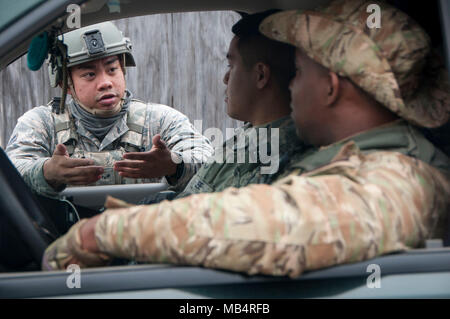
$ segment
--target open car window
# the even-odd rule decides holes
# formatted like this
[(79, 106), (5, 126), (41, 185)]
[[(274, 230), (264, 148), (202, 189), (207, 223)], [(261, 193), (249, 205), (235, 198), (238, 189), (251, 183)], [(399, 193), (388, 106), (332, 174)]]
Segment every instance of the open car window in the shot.
[[(433, 297), (433, 285), (436, 285), (434, 297), (448, 297), (445, 287), (450, 283), (450, 270), (449, 266), (450, 251), (448, 247), (437, 251), (422, 251), (388, 256), (358, 264), (341, 266), (307, 274), (296, 282), (287, 279), (249, 278), (244, 275), (192, 267), (158, 266), (134, 266), (127, 269), (116, 267), (86, 271), (86, 286), (81, 290), (69, 290), (65, 285), (67, 277), (63, 272), (51, 274), (31, 273), (17, 273), (0, 275), (0, 297), (40, 297), (79, 294), (98, 296), (103, 292), (105, 297), (114, 292), (122, 296), (132, 292), (158, 291), (144, 296), (153, 297), (157, 296), (161, 289), (172, 288), (181, 290), (180, 296), (232, 297), (238, 290), (242, 297), (274, 297), (277, 291), (285, 291), (277, 297), (327, 297), (334, 296), (349, 297), (383, 296), (381, 290), (367, 290), (365, 284), (368, 275), (367, 266), (372, 263), (379, 264), (389, 277), (397, 276), (391, 283), (391, 292), (393, 297), (419, 297), (421, 292), (414, 291), (404, 282), (408, 280), (413, 283), (415, 276), (432, 274), (436, 277), (423, 277), (418, 282), (424, 283), (423, 289)], [(13, 7), (11, 14), (10, 3), (7, 10), (3, 10), (4, 3), (0, 4), (0, 32), (45, 1), (18, 1)], [(88, 202), (99, 208), (104, 200), (104, 192), (98, 189), (76, 188), (66, 191), (67, 196), (73, 198), (79, 205), (84, 205)], [(447, 40), (441, 48), (449, 50), (450, 40), (450, 10), (447, 15), (442, 11), (444, 32), (437, 26), (439, 32), (433, 33), (433, 40), (440, 44), (443, 38)], [(118, 198), (125, 192), (119, 187), (128, 187), (130, 191), (140, 186), (129, 186), (111, 187), (108, 192), (116, 192)], [(139, 15), (136, 8), (124, 6), (121, 15)], [(90, 24), (96, 22), (96, 12), (91, 12), (86, 15)], [(330, 281), (341, 288), (329, 291)], [(450, 7), (446, 0), (441, 0), (441, 9)], [(143, 194), (141, 189), (133, 198), (137, 201)], [(154, 185), (154, 190), (163, 190), (165, 185)], [(410, 295), (399, 295), (401, 290), (410, 291)], [(204, 37), (206, 41), (210, 40), (217, 46), (217, 40)], [(9, 201), (4, 196), (1, 203), (5, 205)], [(102, 20), (107, 8), (101, 10)], [(217, 77), (221, 79), (224, 74), (217, 72)], [(47, 287), (46, 292), (35, 287)], [(427, 278), (431, 284), (426, 286)], [(135, 83), (142, 86), (149, 84)], [(134, 3), (130, 1), (123, 4)], [(5, 174), (1, 178), (7, 178)], [(435, 22), (433, 28), (437, 27)], [(450, 59), (448, 55), (447, 64)]]

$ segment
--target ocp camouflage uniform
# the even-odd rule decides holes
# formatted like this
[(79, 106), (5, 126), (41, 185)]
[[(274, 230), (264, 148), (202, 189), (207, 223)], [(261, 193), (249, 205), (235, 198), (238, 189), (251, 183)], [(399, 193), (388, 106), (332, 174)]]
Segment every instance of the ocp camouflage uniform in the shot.
[(67, 112), (60, 114), (53, 113), (50, 105), (34, 108), (20, 117), (6, 149), (8, 155), (21, 174), (28, 185), (38, 194), (51, 197), (56, 197), (62, 189), (56, 190), (51, 187), (44, 178), (43, 171), (44, 162), (51, 157), (58, 143), (65, 144), (71, 157), (80, 158), (92, 158), (96, 165), (105, 166), (104, 175), (95, 185), (136, 183), (161, 181), (161, 179), (140, 179), (122, 178), (113, 169), (114, 162), (120, 160), (125, 152), (136, 151), (149, 151), (152, 146), (152, 137), (159, 133), (170, 150), (182, 158), (184, 162), (184, 171), (178, 180), (169, 179), (169, 183), (176, 189), (183, 189), (185, 185), (212, 153), (212, 149), (209, 140), (196, 131), (185, 115), (168, 106), (151, 103), (146, 103), (133, 99), (130, 104), (128, 111), (111, 129), (101, 142), (87, 130), (79, 120), (71, 120)]
[[(283, 117), (267, 124), (257, 126), (253, 126), (249, 123), (235, 130), (234, 136), (225, 142), (221, 148), (215, 150), (215, 155), (210, 158), (207, 163), (203, 165), (190, 181), (184, 190), (176, 198), (184, 197), (193, 194), (214, 192), (221, 191), (228, 187), (241, 187), (256, 183), (265, 183), (272, 178), (272, 176), (284, 171), (287, 161), (293, 154), (301, 154), (308, 148), (304, 143), (300, 141), (296, 135), (294, 121), (289, 117)], [(268, 163), (266, 158), (264, 163), (260, 155), (260, 147), (266, 147), (267, 151), (265, 155), (270, 154), (271, 160), (278, 163)], [(271, 145), (272, 137), (271, 132), (278, 135), (277, 142), (279, 146), (272, 148)], [(275, 170), (271, 173), (264, 171), (263, 166), (268, 170), (271, 165)], [(244, 144), (239, 142), (244, 140)]]
[[(360, 261), (386, 253), (423, 245), (425, 239), (441, 235), (440, 221), (448, 211), (450, 192), (449, 177), (430, 165), (450, 167), (450, 160), (408, 125), (398, 124), (360, 134), (354, 138), (329, 146), (306, 158), (298, 164), (303, 173), (291, 175), (272, 185), (253, 185), (243, 188), (228, 188), (224, 192), (208, 195), (200, 194), (154, 206), (107, 210), (96, 223), (96, 238), (100, 250), (110, 255), (151, 262), (186, 264), (234, 270), (254, 274), (299, 276), (304, 270), (311, 270), (343, 263)], [(396, 151), (382, 151), (383, 147), (393, 147)], [(358, 148), (358, 144), (366, 151), (366, 155)]]
[[(73, 257), (83, 266), (105, 265), (113, 256), (134, 259), (139, 261), (199, 265), (256, 274), (299, 276), (302, 272), (340, 264), (365, 260), (387, 253), (422, 246), (427, 238), (441, 237), (445, 226), (442, 222), (450, 208), (450, 159), (425, 138), (413, 125), (400, 120), (359, 133), (300, 157), (291, 166), (294, 172), (270, 185), (259, 184), (241, 188), (230, 187), (220, 193), (198, 194), (157, 205), (128, 207), (121, 202), (110, 200), (108, 209), (98, 219), (95, 228), (96, 242), (102, 254), (92, 254), (81, 249), (79, 230), (83, 222), (73, 227), (71, 234), (60, 239), (47, 248), (42, 265), (43, 269), (65, 268)], [(418, 88), (403, 95), (403, 89), (415, 86), (423, 73), (420, 68), (423, 43), (416, 40), (423, 38), (424, 31), (399, 11), (382, 3), (382, 30), (366, 30), (367, 6), (374, 1), (351, 0), (333, 2), (321, 11), (289, 11), (269, 16), (259, 28), (267, 36), (296, 45), (322, 65), (347, 77), (387, 108), (411, 122), (422, 126), (437, 127), (447, 123), (450, 106), (450, 83), (440, 68), (438, 79), (423, 79), (426, 89)]]

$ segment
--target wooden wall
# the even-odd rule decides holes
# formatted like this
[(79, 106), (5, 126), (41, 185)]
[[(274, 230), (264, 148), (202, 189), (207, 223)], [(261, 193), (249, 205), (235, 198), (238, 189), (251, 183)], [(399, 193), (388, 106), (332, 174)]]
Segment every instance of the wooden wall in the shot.
[[(232, 120), (226, 115), (224, 97), (225, 87), (223, 80), (227, 65), (226, 54), (232, 36), (231, 27), (240, 17), (236, 12), (193, 12), (189, 13), (161, 14), (114, 21), (121, 31), (131, 39), (137, 67), (127, 69), (127, 86), (133, 93), (135, 97), (144, 100), (169, 105), (186, 114), (192, 120), (203, 120), (203, 131), (210, 127), (219, 127), (224, 133), (226, 127), (237, 127), (239, 122)], [(26, 55), (0, 72), (0, 146), (5, 147), (18, 118), (30, 108), (47, 103), (55, 95), (60, 96), (60, 91), (49, 86), (46, 64), (37, 72), (30, 71), (26, 64)]]

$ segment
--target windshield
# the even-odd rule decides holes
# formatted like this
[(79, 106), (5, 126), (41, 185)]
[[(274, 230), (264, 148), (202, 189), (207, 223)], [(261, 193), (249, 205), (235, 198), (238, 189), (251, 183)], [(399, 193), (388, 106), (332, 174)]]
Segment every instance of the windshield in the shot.
[(0, 31), (2, 31), (9, 25), (30, 11), (37, 6), (46, 0), (20, 0), (8, 1), (2, 0), (4, 1), (0, 1)]

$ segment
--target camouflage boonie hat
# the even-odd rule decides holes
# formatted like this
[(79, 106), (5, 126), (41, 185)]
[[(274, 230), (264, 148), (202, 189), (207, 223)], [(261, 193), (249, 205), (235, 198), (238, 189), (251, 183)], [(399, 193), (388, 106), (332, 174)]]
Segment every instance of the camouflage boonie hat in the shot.
[[(430, 39), (423, 29), (414, 21), (404, 13), (388, 4), (362, 0), (336, 0), (324, 7), (313, 11), (286, 11), (269, 16), (260, 24), (260, 31), (269, 38), (291, 44), (302, 49), (312, 59), (341, 76), (349, 78), (383, 105), (401, 117), (417, 125), (431, 128), (443, 125), (448, 121), (450, 113), (450, 86), (448, 75), (442, 62), (430, 53)], [(368, 28), (367, 21), (372, 12), (367, 12), (368, 5), (377, 3), (382, 11), (380, 16), (381, 28)]]

